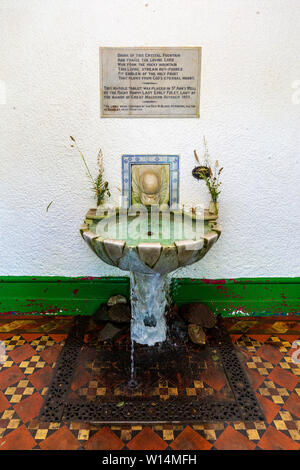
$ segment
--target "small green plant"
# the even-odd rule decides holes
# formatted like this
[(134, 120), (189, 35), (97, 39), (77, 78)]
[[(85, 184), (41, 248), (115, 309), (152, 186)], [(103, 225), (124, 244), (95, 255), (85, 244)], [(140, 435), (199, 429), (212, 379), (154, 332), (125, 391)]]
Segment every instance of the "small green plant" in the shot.
[[(210, 161), (210, 156), (208, 150), (207, 143), (205, 137), (203, 137), (204, 153), (204, 159), (205, 165), (197, 167), (193, 170), (193, 175), (198, 179), (202, 179), (204, 180), (209, 191), (213, 202), (217, 204), (218, 197), (221, 192), (220, 187), (221, 183), (219, 179), (222, 171), (223, 167), (219, 168), (218, 160), (216, 160), (213, 171)], [(200, 161), (198, 156), (196, 150), (194, 150), (194, 155), (196, 160), (200, 166)]]
[(103, 180), (103, 173), (104, 171), (102, 150), (100, 149), (98, 154), (97, 161), (99, 170), (96, 179), (94, 179), (90, 171), (85, 158), (83, 154), (79, 148), (76, 141), (74, 137), (70, 136), (72, 142), (70, 147), (76, 147), (82, 159), (86, 169), (87, 176), (92, 184), (92, 189), (95, 195), (96, 201), (98, 206), (104, 203), (106, 196), (110, 197), (111, 195), (110, 191), (108, 187), (108, 182)]

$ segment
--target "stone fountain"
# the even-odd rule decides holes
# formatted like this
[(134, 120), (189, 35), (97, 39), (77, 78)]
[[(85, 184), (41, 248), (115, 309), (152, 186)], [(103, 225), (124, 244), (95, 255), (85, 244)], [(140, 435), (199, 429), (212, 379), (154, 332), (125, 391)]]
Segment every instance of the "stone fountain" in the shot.
[[(86, 215), (84, 223), (80, 229), (83, 238), (100, 259), (108, 264), (130, 272), (131, 280), (131, 340), (141, 344), (153, 345), (166, 340), (166, 325), (165, 316), (168, 294), (168, 273), (192, 264), (203, 258), (220, 236), (221, 230), (217, 223), (217, 215), (204, 210), (197, 213), (187, 212), (179, 208), (178, 199), (174, 198), (177, 190), (174, 175), (178, 178), (178, 170), (174, 170), (172, 156), (160, 156), (160, 160), (151, 165), (153, 158), (148, 158), (130, 161), (130, 157), (123, 155), (123, 207), (112, 210), (101, 207), (97, 209), (90, 209)], [(124, 166), (128, 161), (129, 175), (124, 170)]]

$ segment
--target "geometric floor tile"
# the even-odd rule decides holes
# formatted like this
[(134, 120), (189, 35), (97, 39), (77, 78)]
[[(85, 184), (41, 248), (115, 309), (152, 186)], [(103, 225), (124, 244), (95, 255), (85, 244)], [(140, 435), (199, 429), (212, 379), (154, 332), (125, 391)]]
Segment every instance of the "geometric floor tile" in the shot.
[(252, 386), (252, 387), (255, 391), (261, 386), (265, 379), (265, 377), (260, 374), (256, 370), (252, 369), (248, 369), (247, 372), (248, 378)]
[(10, 402), (13, 405), (20, 402), (22, 399), (27, 397), (31, 395), (35, 392), (35, 390), (31, 383), (25, 378), (14, 384), (6, 388), (3, 392), (6, 397)]
[(24, 424), (8, 434), (0, 440), (0, 450), (30, 450), (37, 445), (35, 441), (28, 430)]
[(4, 411), (5, 410), (10, 407), (10, 403), (7, 399), (3, 393), (3, 392), (0, 391), (0, 413)]
[(20, 379), (25, 378), (24, 374), (23, 373), (16, 364), (1, 372), (0, 373), (0, 390), (4, 390), (5, 389), (10, 385), (12, 385), (19, 381)]
[(256, 353), (260, 356), (267, 361), (272, 363), (273, 364), (277, 364), (284, 356), (284, 354), (277, 349), (275, 347), (268, 344), (263, 344), (257, 351)]
[(45, 387), (49, 386), (50, 383), (54, 372), (52, 368), (46, 365), (43, 368), (36, 371), (29, 376), (29, 379), (36, 389), (36, 390), (40, 390)]
[(270, 336), (269, 334), (267, 335), (258, 335), (252, 334), (248, 332), (247, 334), (249, 338), (254, 340), (258, 342), (263, 344), (264, 343), (268, 340)]
[(91, 437), (84, 445), (85, 449), (90, 450), (119, 450), (123, 448), (124, 444), (121, 439), (118, 438), (115, 433), (112, 432), (109, 427), (104, 427)]
[(71, 431), (65, 426), (56, 431), (50, 436), (48, 437), (40, 443), (40, 448), (43, 450), (77, 450), (80, 445), (79, 441), (75, 438)]
[(13, 359), (15, 363), (21, 363), (21, 362), (26, 360), (26, 359), (30, 358), (36, 354), (36, 352), (29, 344), (25, 344), (22, 346), (18, 347), (11, 351), (9, 351), (9, 356)]
[[(238, 351), (240, 360), (246, 371), (253, 389), (264, 412), (266, 420), (257, 422), (195, 422), (191, 425), (165, 423), (146, 426), (141, 424), (101, 424), (80, 422), (41, 422), (37, 417), (53, 375), (55, 364), (74, 320), (68, 317), (58, 319), (42, 317), (29, 318), (20, 320), (16, 317), (8, 320), (0, 319), (0, 340), (5, 342), (6, 350), (5, 362), (0, 367), (0, 450), (59, 449), (84, 449), (89, 450), (138, 449), (152, 450), (171, 449), (193, 450), (200, 449), (255, 449), (270, 450), (275, 449), (300, 450), (300, 365), (293, 362), (292, 355), (297, 350), (292, 348), (294, 342), (300, 340), (300, 317), (287, 321), (283, 318), (228, 319), (228, 326), (231, 330), (231, 337)], [(217, 388), (222, 386), (222, 377), (210, 377), (208, 372), (204, 386), (209, 389), (209, 383)], [(86, 369), (82, 371), (74, 382), (74, 387), (87, 381)], [(97, 394), (102, 390), (90, 390)]]
[[(171, 330), (169, 340), (162, 345), (148, 348), (135, 344), (134, 359), (136, 388), (128, 387), (130, 376), (130, 338), (128, 333), (122, 336), (115, 348), (109, 343), (103, 343), (99, 337), (82, 345), (84, 333), (90, 327), (88, 318), (82, 318), (70, 334), (60, 357), (59, 365), (56, 369), (40, 418), (44, 420), (53, 419), (59, 420), (62, 415), (65, 421), (85, 420), (105, 423), (109, 421), (122, 422), (143, 422), (144, 424), (154, 422), (197, 422), (210, 420), (263, 419), (260, 408), (248, 382), (238, 357), (244, 360), (249, 356), (239, 350), (237, 358), (234, 347), (228, 339), (227, 333), (223, 327), (215, 328), (210, 332), (208, 345), (200, 350), (191, 343), (185, 343)], [(240, 406), (236, 400), (242, 395), (247, 397), (247, 406)], [(221, 353), (220, 344), (228, 346)], [(66, 369), (71, 374), (64, 379)], [(61, 387), (59, 395), (56, 390)], [(209, 406), (205, 405), (209, 399)]]
[(211, 369), (208, 369), (201, 377), (204, 382), (211, 387), (212, 387), (216, 390), (219, 391), (223, 388), (225, 384), (224, 375), (219, 372), (219, 371)]
[(292, 393), (289, 397), (285, 403), (284, 408), (287, 410), (296, 417), (300, 419), (300, 396), (298, 396), (294, 393)]
[(271, 400), (275, 403), (279, 405), (283, 405), (287, 399), (289, 395), (289, 391), (286, 388), (278, 386), (278, 385), (270, 380), (269, 381), (270, 376), (266, 378), (266, 379), (257, 390), (258, 393), (262, 396)]
[(162, 440), (151, 428), (147, 426), (128, 443), (127, 447), (132, 450), (165, 450), (168, 444)]
[(26, 423), (36, 417), (37, 417), (40, 411), (41, 407), (43, 403), (43, 399), (38, 392), (37, 392), (32, 395), (26, 398), (25, 398), (15, 405), (14, 408), (17, 413), (23, 422)]
[(283, 387), (284, 387), (291, 391), (295, 388), (299, 381), (299, 378), (288, 371), (278, 366), (271, 372), (270, 376), (269, 374), (269, 379)]
[(237, 431), (238, 431), (244, 436), (252, 442), (253, 442), (257, 443), (260, 439), (265, 431), (267, 426), (266, 423), (261, 422), (247, 423), (240, 422), (238, 423), (233, 423), (233, 428)]
[(252, 450), (257, 446), (252, 442), (248, 439), (240, 432), (236, 430), (229, 425), (214, 444), (214, 447), (219, 450)]
[(279, 405), (270, 400), (265, 397), (258, 394), (257, 393), (257, 397), (260, 404), (263, 410), (267, 423), (270, 424), (278, 414), (281, 408)]
[(40, 355), (36, 354), (30, 358), (19, 363), (19, 367), (25, 375), (34, 374), (32, 373), (36, 370), (45, 368), (46, 362), (42, 361)]
[(248, 368), (248, 369), (253, 370), (257, 372), (261, 375), (264, 376), (268, 376), (275, 366), (269, 361), (265, 360), (261, 357), (257, 355), (256, 356), (256, 351), (254, 356), (253, 354), (249, 361), (248, 360), (246, 364)]
[(209, 450), (213, 445), (205, 439), (199, 434), (195, 431), (188, 425), (177, 437), (170, 445), (172, 449), (177, 450)]
[(22, 333), (22, 338), (26, 340), (27, 343), (30, 343), (38, 338), (42, 336), (43, 333), (31, 333), (25, 334), (27, 333)]
[(266, 431), (261, 439), (258, 444), (261, 449), (268, 450), (300, 450), (300, 444), (292, 440), (292, 439), (281, 432), (270, 426)]
[(50, 347), (47, 348), (40, 352), (40, 355), (44, 361), (45, 360), (48, 364), (53, 364), (54, 361), (56, 361), (60, 353), (61, 349), (61, 347), (57, 344), (55, 344)]

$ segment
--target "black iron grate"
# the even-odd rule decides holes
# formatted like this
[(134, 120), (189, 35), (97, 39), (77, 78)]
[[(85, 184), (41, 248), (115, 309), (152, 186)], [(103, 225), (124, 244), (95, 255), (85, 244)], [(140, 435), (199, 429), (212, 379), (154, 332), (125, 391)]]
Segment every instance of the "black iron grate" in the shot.
[[(84, 354), (88, 356), (89, 351), (94, 359), (94, 363), (100, 360), (105, 361), (102, 365), (109, 368), (109, 361), (118, 362), (120, 373), (123, 377), (130, 377), (130, 352), (127, 345), (123, 348), (113, 346), (109, 352), (101, 345), (98, 349), (85, 344), (83, 340), (89, 321), (89, 317), (76, 317), (74, 325), (68, 336), (57, 362), (54, 375), (42, 408), (39, 419), (46, 421), (73, 421), (113, 423), (160, 423), (164, 422), (181, 423), (190, 423), (210, 421), (259, 421), (264, 420), (264, 416), (231, 341), (229, 335), (220, 318), (217, 325), (213, 330), (209, 340), (209, 348), (214, 350), (221, 362), (222, 370), (226, 379), (228, 391), (223, 397), (217, 393), (211, 397), (205, 396), (200, 397), (179, 395), (165, 399), (149, 396), (144, 392), (140, 396), (128, 395), (122, 398), (110, 397), (97, 397), (93, 399), (83, 399), (79, 395), (74, 399), (71, 387), (78, 366)], [(207, 361), (208, 355), (208, 347), (203, 350), (195, 349), (190, 353), (190, 365), (185, 357), (186, 345), (181, 345), (177, 350), (180, 359), (180, 363), (171, 345), (167, 342), (152, 351), (151, 361), (155, 364), (161, 364), (161, 370), (157, 373), (172, 377), (172, 368), (177, 367), (184, 380), (190, 380), (188, 376), (195, 367), (197, 374), (201, 365), (201, 359)], [(147, 362), (147, 347), (141, 347), (138, 351), (143, 360), (140, 369), (141, 374), (151, 367)], [(147, 386), (142, 384), (141, 390), (147, 390)], [(106, 384), (109, 390), (110, 374)]]

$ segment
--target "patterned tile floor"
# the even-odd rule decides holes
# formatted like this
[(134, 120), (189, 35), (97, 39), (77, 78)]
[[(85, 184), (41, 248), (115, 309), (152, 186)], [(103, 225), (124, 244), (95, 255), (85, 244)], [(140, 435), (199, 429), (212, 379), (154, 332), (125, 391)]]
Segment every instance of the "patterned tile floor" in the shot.
[(266, 422), (200, 423), (191, 426), (167, 424), (155, 425), (91, 425), (87, 423), (42, 422), (37, 419), (45, 395), (52, 376), (56, 361), (72, 324), (73, 318), (34, 317), (12, 319), (0, 318), (0, 340), (5, 344), (6, 352), (0, 358), (0, 450), (40, 449), (44, 450), (87, 449), (97, 450), (130, 449), (160, 450), (167, 449), (199, 449), (203, 450), (216, 449), (273, 449), (300, 450), (300, 364), (295, 363), (300, 357), (300, 317), (287, 317), (244, 319), (227, 319), (226, 324), (233, 341), (243, 357), (243, 363), (265, 414)]

